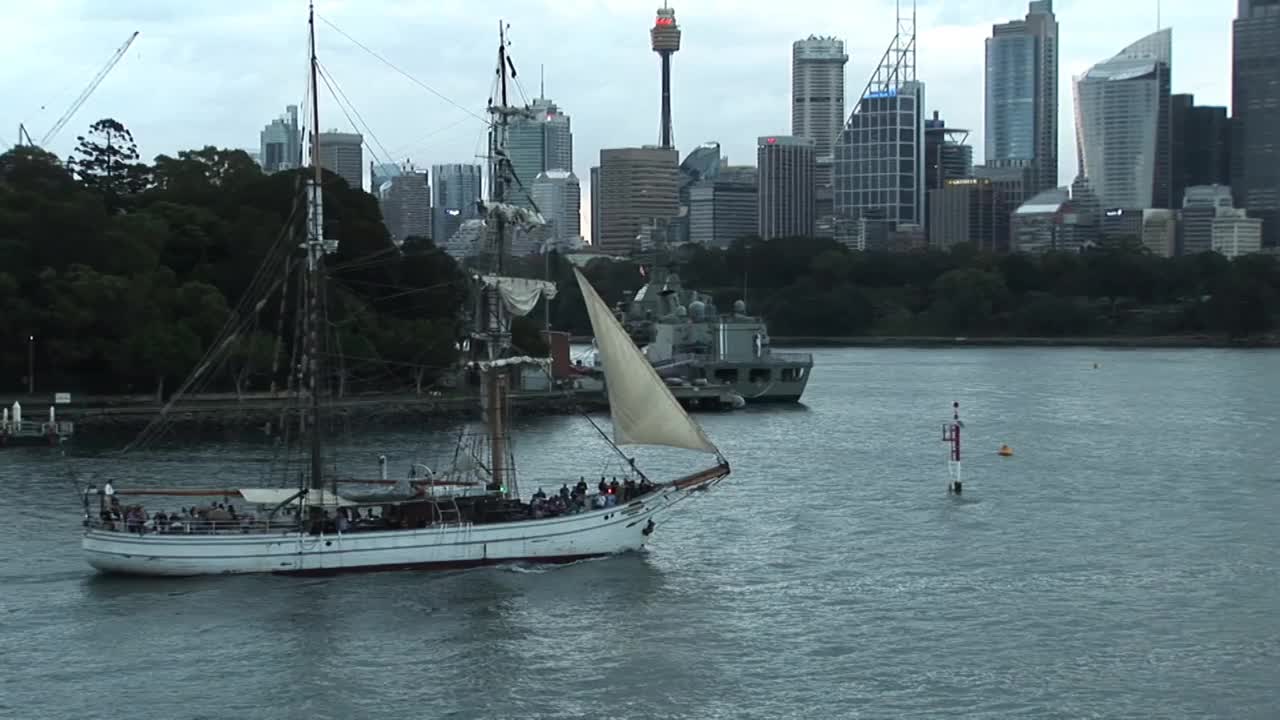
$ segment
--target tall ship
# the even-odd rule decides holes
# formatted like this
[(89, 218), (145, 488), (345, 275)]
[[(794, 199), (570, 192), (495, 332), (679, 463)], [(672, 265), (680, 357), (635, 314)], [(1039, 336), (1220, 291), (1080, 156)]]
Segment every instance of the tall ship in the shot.
[[(463, 567), (512, 562), (563, 562), (643, 549), (661, 520), (685, 499), (722, 481), (731, 471), (725, 456), (687, 414), (584, 276), (576, 274), (607, 376), (613, 435), (597, 427), (623, 472), (610, 483), (587, 485), (585, 468), (563, 470), (565, 485), (558, 496), (521, 496), (509, 423), (508, 389), (513, 370), (540, 361), (518, 354), (510, 344), (512, 318), (530, 313), (540, 299), (556, 292), (553, 283), (503, 275), (504, 246), (514, 228), (542, 223), (540, 215), (507, 203), (515, 178), (505, 152), (508, 119), (525, 110), (508, 104), (508, 76), (513, 71), (503, 30), (498, 50), (498, 87), (490, 104), (491, 189), (483, 208), (492, 244), (491, 272), (474, 275), (473, 329), (464, 343), (468, 368), (478, 379), (479, 424), (458, 437), (452, 463), (436, 473), (416, 463), (404, 477), (390, 480), (384, 467), (378, 478), (343, 476), (326, 431), (337, 375), (328, 362), (333, 356), (327, 318), (326, 256), (336, 250), (336, 241), (326, 240), (320, 155), (314, 11), (310, 18), (311, 176), (300, 190), (307, 209), (300, 237), (284, 232), (263, 266), (296, 268), (292, 282), (264, 283), (272, 292), (297, 293), (295, 341), (288, 392), (294, 401), (280, 426), (297, 429), (287, 434), (289, 466), (280, 474), (291, 482), (273, 487), (173, 487), (164, 476), (117, 478), (79, 488), (84, 511), (83, 554), (89, 564), (103, 572), (150, 576), (188, 576), (253, 573), (304, 574)], [(682, 449), (715, 458), (674, 479), (649, 478), (622, 446), (657, 446)], [(179, 392), (141, 437), (156, 437)], [(178, 502), (200, 505), (166, 514)], [(203, 361), (193, 377), (217, 363)], [(143, 502), (163, 502), (158, 511)]]
[(762, 318), (749, 315), (744, 300), (737, 300), (729, 312), (720, 312), (711, 296), (684, 288), (678, 275), (672, 268), (655, 267), (631, 302), (617, 311), (618, 317), (660, 376), (676, 383), (710, 383), (726, 387), (739, 395), (747, 402), (799, 402), (814, 366), (811, 353), (774, 352), (766, 325)]

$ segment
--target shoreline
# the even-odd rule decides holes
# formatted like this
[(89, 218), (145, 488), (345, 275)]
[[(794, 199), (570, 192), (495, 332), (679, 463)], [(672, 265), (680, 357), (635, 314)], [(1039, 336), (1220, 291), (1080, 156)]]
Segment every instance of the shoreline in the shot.
[[(1050, 337), (1000, 336), (978, 337), (917, 336), (771, 336), (771, 344), (775, 347), (923, 348), (986, 347), (1083, 347), (1153, 349), (1171, 348), (1194, 349), (1204, 348), (1219, 349), (1269, 349), (1280, 348), (1280, 333), (1262, 336), (1233, 339), (1225, 336), (1205, 335)], [(571, 343), (581, 345), (591, 345), (591, 336), (571, 336)]]
[(1168, 336), (1032, 337), (950, 337), (928, 336), (853, 336), (841, 337), (819, 336), (774, 336), (771, 344), (780, 347), (861, 347), (894, 348), (968, 347), (1036, 347), (1040, 348), (1071, 347), (1125, 348), (1138, 349), (1198, 349), (1202, 348), (1237, 349), (1280, 348), (1280, 337), (1269, 336), (1235, 339), (1222, 336), (1192, 335)]
[[(215, 394), (185, 398), (169, 409), (165, 421), (175, 427), (212, 429), (273, 426), (279, 423), (282, 411), (295, 404), (288, 399), (257, 396), (236, 399), (234, 395)], [(473, 410), (477, 402), (473, 395), (438, 396), (388, 393), (344, 398), (327, 404), (330, 420), (343, 423), (358, 419), (365, 422), (397, 422), (416, 418), (427, 419), (465, 416)], [(58, 420), (74, 422), (78, 434), (82, 428), (140, 429), (156, 419), (164, 405), (149, 397), (98, 395), (77, 397), (73, 395), (71, 404), (55, 405)], [(606, 406), (602, 393), (562, 391), (513, 393), (511, 397), (511, 414), (540, 416), (569, 414), (582, 409), (592, 410)], [(15, 401), (21, 402), (25, 420), (39, 423), (47, 420), (52, 397), (44, 394), (0, 396), (0, 404), (7, 408)]]

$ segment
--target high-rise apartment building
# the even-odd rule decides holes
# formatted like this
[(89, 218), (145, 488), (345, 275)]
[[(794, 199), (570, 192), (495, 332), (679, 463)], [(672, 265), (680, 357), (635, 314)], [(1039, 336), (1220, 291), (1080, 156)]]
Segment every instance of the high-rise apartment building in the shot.
[(333, 130), (319, 134), (321, 167), (342, 177), (352, 189), (363, 190), (363, 137), (357, 133), (345, 133)]
[(581, 242), (581, 190), (578, 178), (570, 170), (554, 169), (540, 173), (533, 181), (532, 196), (547, 224), (544, 229), (544, 237), (547, 247), (563, 250), (574, 248)]
[(1080, 167), (1105, 208), (1169, 208), (1172, 203), (1170, 101), (1171, 31), (1166, 29), (1152, 34), (1127, 47), (1117, 55), (1088, 69), (1074, 83), (1077, 146)]
[(1237, 206), (1245, 208), (1254, 216), (1263, 219), (1263, 242), (1269, 246), (1280, 245), (1280, 0), (1238, 0), (1238, 17), (1233, 24), (1232, 87), (1234, 122), (1232, 184)]
[(432, 237), (437, 246), (443, 247), (462, 226), (465, 221), (480, 218), (477, 202), (482, 196), (482, 167), (475, 164), (432, 165), (431, 173), (434, 183), (432, 189)]
[(1026, 18), (993, 26), (992, 37), (986, 40), (985, 85), (985, 164), (992, 167), (1013, 163), (1029, 165), (1030, 171), (1030, 194), (1057, 187), (1058, 169), (1058, 26), (1051, 0), (1031, 1)]
[(763, 136), (758, 138), (757, 152), (758, 182), (758, 235), (765, 240), (787, 237), (812, 237), (815, 229), (815, 199), (816, 143), (810, 138), (787, 136)]
[[(823, 159), (833, 157), (835, 140), (845, 121), (845, 66), (848, 60), (843, 41), (832, 37), (811, 36), (793, 43), (792, 60), (792, 136), (813, 139), (817, 158)], [(819, 164), (817, 183), (824, 187), (831, 185), (831, 171), (828, 161)]]
[(678, 155), (675, 149), (648, 146), (639, 148), (602, 149), (600, 153), (599, 196), (592, 199), (593, 204), (599, 202), (599, 249), (617, 254), (628, 254), (639, 249), (637, 238), (642, 226), (652, 225), (656, 221), (665, 223), (675, 216), (678, 208)]
[(385, 224), (393, 242), (398, 245), (411, 237), (430, 238), (432, 231), (431, 191), (427, 172), (407, 166), (394, 176), (379, 176), (384, 179), (375, 190), (382, 212)]
[(600, 184), (600, 166), (593, 166), (590, 170), (590, 194), (589, 198), (591, 219), (590, 226), (590, 244), (594, 247), (598, 248), (600, 244), (600, 209), (601, 205)]
[(511, 161), (511, 165), (519, 184), (512, 183), (509, 203), (529, 209), (533, 180), (542, 172), (553, 170), (571, 170), (573, 166), (572, 137), (570, 116), (564, 113), (549, 99), (537, 98), (530, 107), (530, 115), (513, 118), (508, 127), (508, 140), (506, 148)]
[(288, 105), (285, 114), (271, 121), (260, 134), (260, 147), (258, 161), (265, 172), (271, 173), (300, 167), (302, 162), (301, 141), (298, 120), (298, 106)]

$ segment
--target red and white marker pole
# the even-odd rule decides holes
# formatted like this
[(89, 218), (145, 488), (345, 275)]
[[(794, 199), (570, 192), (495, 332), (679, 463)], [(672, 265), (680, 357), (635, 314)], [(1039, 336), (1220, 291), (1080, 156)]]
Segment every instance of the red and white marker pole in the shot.
[(950, 444), (948, 467), (949, 479), (948, 492), (958, 495), (962, 493), (961, 440), (961, 436), (963, 425), (959, 417), (959, 402), (953, 402), (953, 419), (951, 423), (944, 425), (943, 432), (943, 441)]

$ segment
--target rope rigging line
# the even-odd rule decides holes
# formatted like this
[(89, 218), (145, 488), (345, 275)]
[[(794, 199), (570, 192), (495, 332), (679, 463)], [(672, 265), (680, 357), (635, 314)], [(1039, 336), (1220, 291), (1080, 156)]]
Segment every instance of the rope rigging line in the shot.
[[(254, 321), (255, 316), (278, 285), (281, 266), (287, 262), (292, 249), (288, 241), (292, 234), (291, 230), (302, 207), (300, 192), (295, 195), (291, 211), (262, 263), (221, 330), (199, 361), (192, 373), (171, 396), (158, 415), (119, 454), (124, 454), (149, 446), (169, 428), (168, 413), (177, 401), (189, 394), (196, 388), (203, 388), (226, 362), (231, 343)], [(299, 176), (294, 187), (300, 191), (302, 181)]]
[[(360, 126), (353, 117), (335, 89), (328, 76), (322, 72), (318, 72), (319, 76), (329, 90), (337, 105), (354, 129), (359, 131)], [(362, 135), (362, 145), (369, 150), (370, 155), (380, 164), (391, 164), (387, 159), (380, 157), (378, 153), (368, 141), (364, 140)], [(372, 137), (372, 132), (367, 133)], [(354, 112), (354, 107), (350, 109)]]
[(464, 112), (488, 126), (490, 121), (424, 83), (354, 38), (322, 15), (317, 13), (316, 17), (348, 40), (392, 69), (445, 102)]
[[(386, 149), (372, 129), (359, 112), (354, 103), (349, 100), (338, 81), (327, 69), (323, 64), (317, 62), (320, 76), (325, 79), (327, 87), (341, 97), (341, 101), (347, 105), (357, 120), (359, 120), (365, 131), (379, 147), (389, 161), (394, 158)], [(374, 154), (370, 148), (371, 155)]]

